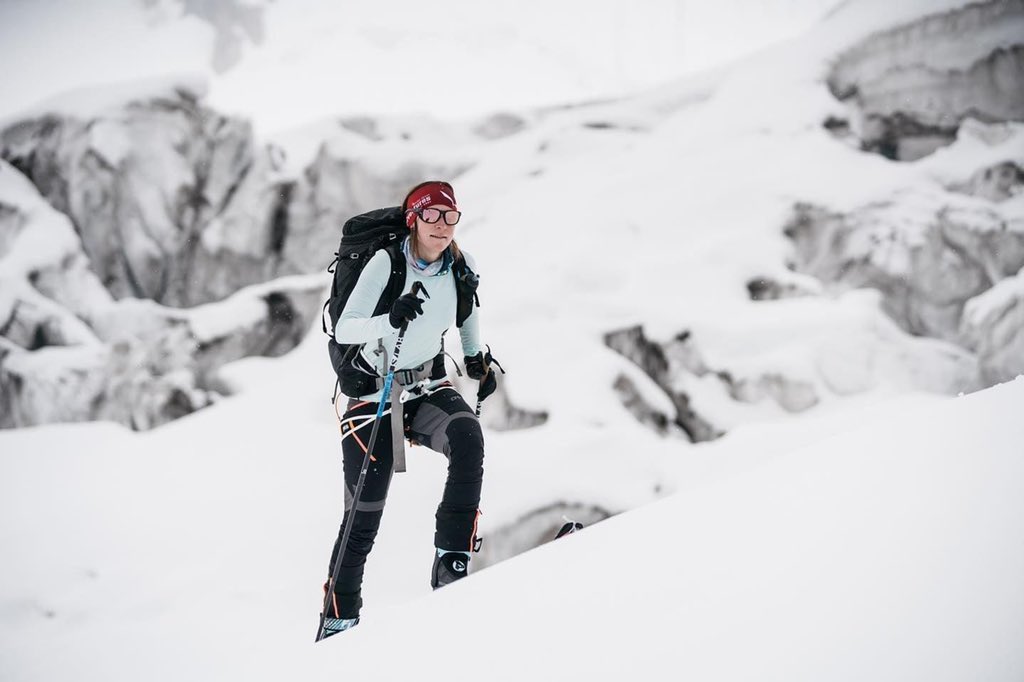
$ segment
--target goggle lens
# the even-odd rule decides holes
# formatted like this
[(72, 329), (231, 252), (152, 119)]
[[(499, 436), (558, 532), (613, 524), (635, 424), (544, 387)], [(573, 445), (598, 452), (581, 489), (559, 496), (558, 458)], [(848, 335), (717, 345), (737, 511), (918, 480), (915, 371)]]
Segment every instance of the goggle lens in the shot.
[(419, 210), (419, 215), (422, 220), (430, 225), (438, 222), (443, 217), (446, 224), (450, 226), (456, 225), (459, 221), (461, 217), (461, 212), (454, 210), (445, 210), (430, 207)]

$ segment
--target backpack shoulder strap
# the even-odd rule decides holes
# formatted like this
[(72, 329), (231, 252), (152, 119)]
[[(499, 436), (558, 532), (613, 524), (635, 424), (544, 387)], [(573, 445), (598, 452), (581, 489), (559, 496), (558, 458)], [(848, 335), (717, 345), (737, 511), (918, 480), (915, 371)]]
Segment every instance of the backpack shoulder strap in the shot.
[(388, 311), (395, 300), (400, 296), (405, 284), (407, 264), (402, 249), (402, 240), (398, 240), (383, 249), (390, 255), (391, 267), (388, 281), (382, 293), (375, 310), (374, 315), (379, 315)]
[(480, 306), (477, 290), (479, 283), (479, 277), (470, 267), (464, 256), (460, 254), (453, 264), (452, 269), (456, 284), (457, 300), (457, 310), (456, 323), (457, 327), (461, 327), (472, 312), (474, 305)]

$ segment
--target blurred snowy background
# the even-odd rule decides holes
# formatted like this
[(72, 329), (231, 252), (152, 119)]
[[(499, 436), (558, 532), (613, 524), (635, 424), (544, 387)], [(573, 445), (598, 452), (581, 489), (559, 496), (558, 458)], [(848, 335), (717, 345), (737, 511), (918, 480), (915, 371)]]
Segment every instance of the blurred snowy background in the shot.
[[(384, 3), (233, 0), (0, 0), (0, 490), (0, 678), (59, 679), (70, 664), (83, 679), (167, 679), (328, 674), (348, 658), (307, 660), (323, 574), (341, 508), (340, 465), (328, 359), (319, 317), (342, 222), (356, 212), (398, 203), (409, 186), (429, 176), (452, 180), (465, 215), (456, 237), (480, 264), (483, 335), (509, 373), (483, 411), (488, 443), (482, 529), (487, 539), (473, 569), (503, 563), (416, 611), (410, 604), (427, 593), (432, 517), (445, 472), (442, 457), (413, 448), (409, 472), (396, 479), (364, 592), (369, 620), (345, 640), (386, 653), (395, 623), (470, 618), (478, 625), (481, 661), (533, 621), (501, 622), (527, 579), (613, 599), (617, 612), (552, 609), (573, 647), (592, 647), (610, 634), (587, 627), (610, 616), (633, 619), (639, 641), (661, 642), (663, 617), (705, 658), (645, 661), (702, 676), (725, 640), (697, 645), (692, 638), (724, 605), (681, 589), (734, 590), (771, 555), (793, 560), (783, 578), (723, 608), (753, 633), (736, 641), (784, 652), (819, 645), (836, 656), (773, 670), (765, 679), (838, 679), (827, 662), (845, 660), (850, 679), (923, 677), (915, 647), (943, 651), (927, 679), (1020, 679), (1024, 633), (1022, 381), (987, 392), (959, 412), (949, 397), (986, 389), (1024, 373), (1024, 1), (738, 0)], [(926, 571), (946, 593), (951, 575), (903, 542), (910, 535), (973, 548), (943, 615), (928, 619), (906, 599), (908, 579)], [(721, 573), (725, 538), (772, 510), (785, 503), (821, 524), (809, 537), (760, 527), (767, 554), (748, 556), (750, 573)], [(857, 592), (853, 559), (830, 565), (816, 597), (799, 573), (828, 542), (860, 558), (908, 553), (893, 575)], [(679, 565), (678, 580), (639, 574), (609, 598), (617, 548), (666, 540), (678, 543), (658, 565)], [(588, 523), (618, 517), (545, 550), (550, 562), (588, 567), (563, 577), (504, 560), (544, 543), (566, 514)], [(794, 618), (774, 621), (767, 641), (757, 619), (788, 586), (806, 611), (853, 589), (839, 611), (803, 614), (827, 625), (799, 633)], [(932, 621), (888, 668), (852, 668), (886, 648), (886, 632), (869, 627), (884, 613), (889, 624)], [(797, 460), (833, 474), (809, 497), (738, 497), (732, 481), (761, 492), (803, 479)], [(853, 477), (836, 475), (859, 452), (840, 436), (878, 419), (889, 440), (861, 443), (875, 455)], [(671, 495), (670, 503), (701, 520), (627, 511)], [(627, 674), (628, 641), (619, 660), (584, 671), (598, 678)], [(918, 480), (930, 456), (971, 466)], [(857, 518), (875, 545), (828, 532)], [(962, 443), (955, 452), (917, 451), (931, 425), (931, 444)], [(500, 593), (508, 599), (483, 619), (473, 606)], [(995, 519), (1004, 524), (991, 544), (974, 541)], [(732, 664), (748, 680), (759, 665), (755, 656)], [(866, 486), (894, 475), (891, 499)], [(968, 625), (988, 638), (957, 648)], [(897, 523), (909, 495), (923, 512)], [(715, 508), (715, 488), (740, 507)], [(790, 456), (806, 445), (821, 457)]]

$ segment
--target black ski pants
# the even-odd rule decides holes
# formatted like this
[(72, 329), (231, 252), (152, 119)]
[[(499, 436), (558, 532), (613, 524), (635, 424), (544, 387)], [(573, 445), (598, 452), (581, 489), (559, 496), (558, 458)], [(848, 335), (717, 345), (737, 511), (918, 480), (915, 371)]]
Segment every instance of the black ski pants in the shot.
[[(479, 422), (474, 412), (454, 388), (447, 386), (423, 397), (407, 401), (403, 407), (404, 432), (407, 439), (444, 454), (448, 460), (447, 478), (442, 498), (436, 513), (435, 547), (447, 550), (473, 551), (475, 542), (483, 473), (484, 440)], [(383, 415), (360, 497), (353, 514), (353, 494), (369, 442), (378, 403), (350, 400), (341, 422), (346, 511), (332, 552), (328, 571), (334, 566), (345, 526), (350, 520), (354, 523), (335, 585), (333, 599), (328, 608), (328, 615), (339, 618), (355, 618), (361, 606), (361, 587), (365, 561), (372, 548), (380, 523), (392, 474), (393, 462), (390, 413)]]

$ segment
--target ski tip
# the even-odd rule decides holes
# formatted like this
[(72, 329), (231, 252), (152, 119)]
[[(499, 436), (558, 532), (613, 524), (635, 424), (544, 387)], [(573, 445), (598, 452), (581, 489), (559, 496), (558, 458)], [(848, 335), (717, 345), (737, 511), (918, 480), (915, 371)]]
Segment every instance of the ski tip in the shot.
[(583, 524), (568, 519), (567, 521), (556, 534), (555, 539), (577, 532), (583, 528)]

